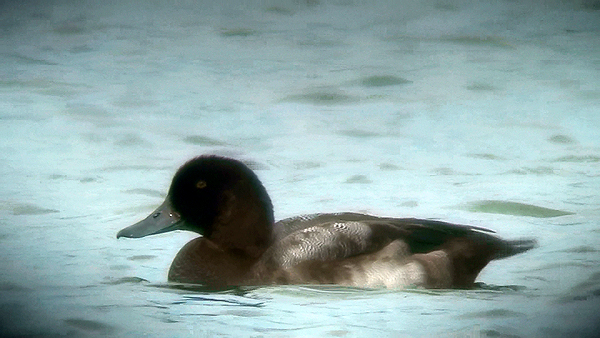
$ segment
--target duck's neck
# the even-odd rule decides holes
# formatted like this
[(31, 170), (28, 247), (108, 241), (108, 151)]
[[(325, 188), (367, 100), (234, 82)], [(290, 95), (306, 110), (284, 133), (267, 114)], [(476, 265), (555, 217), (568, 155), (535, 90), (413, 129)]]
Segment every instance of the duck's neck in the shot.
[(173, 262), (169, 272), (169, 280), (177, 282), (202, 284), (214, 287), (224, 287), (247, 284), (252, 280), (251, 272), (255, 264), (272, 242), (272, 217), (256, 206), (238, 207), (232, 208), (226, 213), (222, 213), (216, 223), (212, 232), (209, 237), (199, 237), (187, 243), (179, 252)]
[(245, 256), (249, 258), (258, 259), (267, 248), (271, 245), (273, 238), (273, 213), (269, 200), (268, 203), (259, 199), (243, 200), (235, 198), (237, 194), (225, 194), (221, 209), (213, 227), (213, 230), (208, 239), (224, 250), (238, 255)]

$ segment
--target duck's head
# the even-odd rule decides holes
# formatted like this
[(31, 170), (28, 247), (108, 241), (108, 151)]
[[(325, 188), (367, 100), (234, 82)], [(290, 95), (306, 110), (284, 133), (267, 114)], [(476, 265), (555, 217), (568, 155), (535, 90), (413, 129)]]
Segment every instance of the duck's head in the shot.
[(264, 187), (254, 172), (240, 161), (216, 156), (199, 156), (182, 165), (173, 178), (168, 194), (164, 202), (145, 219), (120, 231), (116, 237), (138, 238), (175, 230), (188, 230), (198, 233), (226, 249), (249, 251), (256, 251), (256, 247), (267, 246), (271, 239), (272, 226), (274, 221), (272, 203)]

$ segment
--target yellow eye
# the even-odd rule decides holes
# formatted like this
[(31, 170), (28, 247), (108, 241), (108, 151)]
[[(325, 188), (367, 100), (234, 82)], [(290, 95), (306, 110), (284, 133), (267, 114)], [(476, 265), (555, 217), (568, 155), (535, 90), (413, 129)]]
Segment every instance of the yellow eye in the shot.
[(207, 183), (203, 180), (201, 180), (196, 183), (196, 188), (201, 189), (205, 188), (207, 185)]

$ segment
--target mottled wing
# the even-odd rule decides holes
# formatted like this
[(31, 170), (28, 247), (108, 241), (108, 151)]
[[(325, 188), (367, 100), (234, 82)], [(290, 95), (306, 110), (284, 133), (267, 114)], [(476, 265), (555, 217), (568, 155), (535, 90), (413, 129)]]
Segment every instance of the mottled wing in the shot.
[(346, 258), (373, 251), (379, 249), (379, 244), (373, 241), (372, 230), (369, 225), (363, 222), (351, 221), (336, 221), (321, 223), (313, 225), (308, 221), (300, 227), (280, 238), (263, 254), (263, 263), (268, 266), (287, 268), (306, 261), (331, 261)]
[(492, 230), (479, 227), (455, 224), (433, 220), (409, 218), (388, 218), (356, 213), (336, 213), (334, 214), (313, 214), (284, 219), (275, 224), (275, 242), (273, 246), (267, 253), (275, 257), (284, 257), (280, 263), (287, 265), (307, 259), (340, 259), (375, 251), (395, 240), (403, 240), (409, 247), (411, 253), (422, 253), (434, 250), (453, 238), (466, 236), (484, 242), (497, 242), (502, 240), (492, 234)]

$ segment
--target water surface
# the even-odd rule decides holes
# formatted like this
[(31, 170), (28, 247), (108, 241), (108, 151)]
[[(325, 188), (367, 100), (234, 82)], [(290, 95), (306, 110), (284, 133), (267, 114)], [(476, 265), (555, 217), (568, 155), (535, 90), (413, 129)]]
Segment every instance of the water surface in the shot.
[[(0, 8), (0, 251), (0, 336), (338, 337), (457, 337), (594, 337), (599, 330), (600, 286), (600, 166), (600, 12), (593, 0), (576, 2), (448, 1), (227, 1), (223, 3), (191, 1), (128, 1), (117, 3), (51, 1), (4, 2)], [(488, 265), (474, 290), (365, 290), (326, 286), (278, 286), (215, 291), (166, 284), (166, 272), (178, 249), (195, 235), (187, 233), (170, 233), (137, 240), (115, 239), (116, 231), (145, 217), (164, 197), (175, 169), (191, 156), (214, 153), (242, 159), (254, 168), (273, 198), (277, 219), (312, 212), (356, 211), (388, 216), (430, 218), (491, 228), (505, 238), (536, 237), (540, 247), (524, 254)]]

